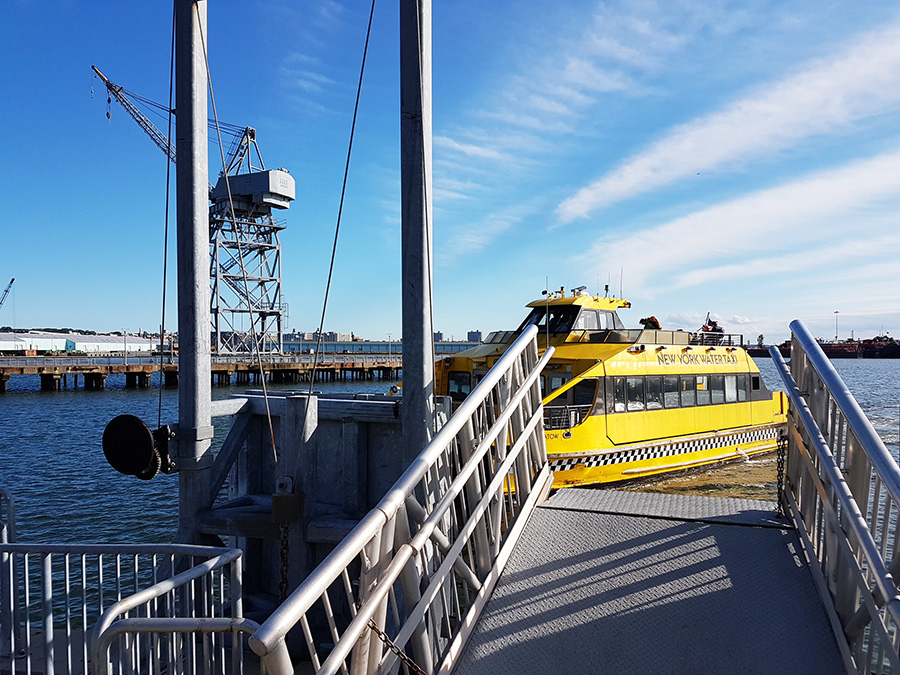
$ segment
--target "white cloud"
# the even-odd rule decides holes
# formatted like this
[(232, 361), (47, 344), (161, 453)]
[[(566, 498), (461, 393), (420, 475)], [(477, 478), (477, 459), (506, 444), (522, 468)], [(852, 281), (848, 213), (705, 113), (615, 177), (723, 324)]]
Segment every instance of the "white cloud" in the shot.
[[(597, 241), (579, 261), (586, 270), (627, 269), (630, 283), (645, 291), (653, 287), (686, 288), (731, 279), (778, 274), (796, 267), (826, 267), (859, 248), (865, 253), (876, 255), (888, 242), (873, 247), (859, 238), (860, 222), (868, 208), (890, 200), (900, 200), (900, 150), (812, 176), (699, 211), (652, 228), (618, 237), (608, 236)], [(867, 228), (866, 237), (874, 241), (884, 228)], [(797, 252), (785, 255), (785, 250)]]
[(735, 165), (779, 151), (813, 135), (845, 132), (860, 120), (900, 109), (900, 24), (887, 29), (865, 35), (850, 48), (829, 61), (817, 62), (802, 72), (751, 93), (722, 110), (679, 127), (646, 150), (561, 203), (556, 211), (563, 221), (568, 221), (698, 172)]
[(502, 154), (486, 146), (473, 144), (461, 143), (445, 136), (434, 136), (433, 141), (435, 146), (441, 147), (456, 151), (465, 155), (485, 159), (489, 159), (498, 160), (503, 158)]

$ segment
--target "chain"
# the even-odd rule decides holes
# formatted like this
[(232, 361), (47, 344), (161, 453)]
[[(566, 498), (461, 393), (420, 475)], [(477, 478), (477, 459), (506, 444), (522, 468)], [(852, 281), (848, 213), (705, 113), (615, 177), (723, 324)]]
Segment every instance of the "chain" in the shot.
[(785, 517), (785, 512), (784, 508), (785, 504), (784, 490), (785, 464), (787, 444), (787, 435), (782, 435), (778, 437), (777, 446), (777, 500), (775, 512), (777, 517)]
[(282, 523), (280, 527), (280, 577), (279, 588), (280, 602), (282, 603), (287, 599), (288, 593), (288, 571), (289, 549), (289, 541), (288, 537), (289, 527), (287, 523)]
[(368, 623), (369, 627), (388, 648), (393, 653), (405, 664), (410, 672), (416, 675), (426, 675), (425, 671), (406, 654), (375, 624), (374, 620), (370, 619)]

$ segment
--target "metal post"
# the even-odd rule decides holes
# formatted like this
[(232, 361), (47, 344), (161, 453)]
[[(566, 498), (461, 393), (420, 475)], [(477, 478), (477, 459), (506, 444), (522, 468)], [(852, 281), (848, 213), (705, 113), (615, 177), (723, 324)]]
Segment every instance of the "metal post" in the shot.
[(179, 149), (179, 161), (177, 165), (177, 223), (179, 366), (179, 414), (176, 461), (179, 471), (179, 529), (176, 540), (180, 542), (197, 542), (196, 519), (198, 511), (209, 505), (209, 488), (207, 476), (212, 460), (208, 453), (212, 433), (210, 407), (211, 388), (209, 290), (207, 98), (206, 72), (202, 40), (208, 40), (206, 28), (207, 5), (205, 0), (176, 0), (176, 145)]
[(431, 0), (400, 0), (401, 140), (402, 246), (402, 345), (404, 392), (402, 410), (402, 427), (405, 444), (405, 461), (410, 462), (424, 449), (432, 435), (434, 415), (433, 411), (434, 357), (432, 322), (432, 207), (431, 167), (432, 153), (431, 81)]

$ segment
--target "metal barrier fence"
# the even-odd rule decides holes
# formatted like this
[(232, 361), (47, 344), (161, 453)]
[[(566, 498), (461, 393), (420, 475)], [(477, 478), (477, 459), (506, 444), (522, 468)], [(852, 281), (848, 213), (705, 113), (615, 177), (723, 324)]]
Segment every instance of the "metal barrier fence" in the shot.
[(542, 410), (538, 376), (553, 352), (552, 348), (539, 359), (533, 326), (512, 345), (377, 506), (251, 637), (250, 644), (268, 674), (283, 675), (294, 672), (288, 643), (297, 656), (303, 642), (316, 673), (350, 672), (356, 674), (396, 671), (401, 665), (411, 672), (447, 672), (453, 663), (493, 587), (518, 536), (537, 501), (549, 490), (552, 479), (547, 463), (542, 424)]
[(769, 351), (791, 397), (785, 498), (810, 559), (819, 590), (831, 612), (832, 625), (837, 635), (845, 638), (845, 660), (851, 671), (861, 673), (900, 673), (900, 597), (895, 579), (900, 571), (900, 549), (897, 529), (900, 512), (900, 469), (821, 349), (801, 321), (791, 323), (792, 337), (790, 372), (776, 347)]
[[(221, 617), (241, 617), (240, 550), (180, 545), (61, 545), (0, 543), (0, 570), (4, 591), (0, 616), (0, 672), (69, 673), (194, 672), (225, 673), (224, 639), (212, 640), (195, 633), (198, 620), (214, 621)], [(177, 634), (169, 623), (175, 618), (191, 622)], [(144, 634), (148, 623), (154, 626), (154, 634)]]

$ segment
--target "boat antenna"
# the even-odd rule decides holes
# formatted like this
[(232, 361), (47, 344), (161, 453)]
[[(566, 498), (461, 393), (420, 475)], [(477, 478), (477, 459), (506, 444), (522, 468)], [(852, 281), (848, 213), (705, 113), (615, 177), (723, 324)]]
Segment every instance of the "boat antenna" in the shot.
[(623, 282), (624, 268), (620, 268), (620, 293), (619, 298), (623, 298), (624, 297), (623, 290)]
[(545, 329), (546, 337), (545, 349), (549, 347), (549, 337), (550, 303), (549, 280), (549, 275), (545, 279), (545, 289), (543, 293), (546, 297)]

